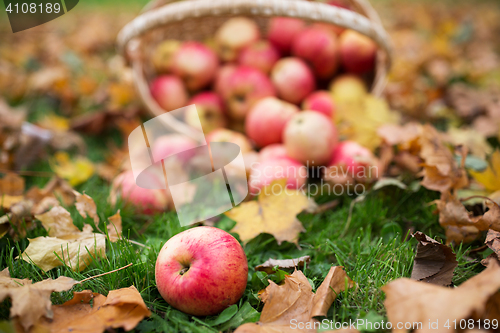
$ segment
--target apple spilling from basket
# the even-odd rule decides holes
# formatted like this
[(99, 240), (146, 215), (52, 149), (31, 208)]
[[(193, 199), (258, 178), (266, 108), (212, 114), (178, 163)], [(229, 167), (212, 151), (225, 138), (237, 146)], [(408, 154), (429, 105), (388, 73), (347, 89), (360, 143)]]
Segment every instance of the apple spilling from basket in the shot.
[[(286, 178), (288, 188), (300, 188), (307, 183), (309, 166), (341, 167), (350, 174), (374, 161), (371, 151), (352, 141), (340, 141), (336, 128), (336, 102), (333, 95), (368, 94), (364, 79), (373, 75), (377, 50), (375, 42), (360, 33), (331, 25), (316, 23), (308, 24), (300, 19), (280, 17), (270, 18), (265, 36), (255, 21), (245, 17), (234, 17), (224, 22), (216, 31), (213, 37), (204, 43), (195, 41), (164, 40), (156, 47), (151, 60), (157, 75), (150, 83), (150, 94), (162, 109), (168, 112), (195, 103), (198, 114), (189, 111), (184, 119), (187, 124), (195, 124), (200, 120), (208, 142), (232, 142), (240, 145), (247, 167), (250, 194), (255, 195), (264, 186), (279, 178)], [(145, 213), (153, 213), (174, 207), (168, 190), (149, 190), (136, 187), (132, 172), (128, 171), (119, 176), (112, 187), (121, 190), (123, 199), (137, 206)], [(153, 155), (164, 156), (197, 146), (192, 140), (179, 134), (168, 134), (155, 141)], [(341, 183), (346, 180), (340, 175), (324, 175), (323, 180), (332, 183)], [(162, 182), (161, 175), (151, 175)]]

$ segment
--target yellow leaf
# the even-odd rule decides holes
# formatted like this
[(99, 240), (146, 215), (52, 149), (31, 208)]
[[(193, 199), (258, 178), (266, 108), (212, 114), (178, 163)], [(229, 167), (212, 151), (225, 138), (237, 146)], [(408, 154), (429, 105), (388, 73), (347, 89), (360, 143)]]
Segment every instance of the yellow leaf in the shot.
[(48, 129), (54, 131), (66, 131), (68, 130), (70, 126), (69, 119), (64, 117), (59, 116), (53, 113), (47, 113), (41, 120), (37, 122), (38, 125), (46, 129)]
[(60, 206), (54, 206), (51, 210), (43, 214), (35, 215), (35, 218), (41, 221), (44, 228), (47, 230), (50, 237), (57, 237), (72, 234), (81, 232), (74, 224), (70, 214), (67, 210)]
[(351, 100), (347, 101), (343, 100), (338, 101), (337, 110), (338, 127), (340, 136), (346, 139), (355, 141), (364, 146), (372, 150), (378, 147), (382, 141), (377, 131), (380, 126), (390, 124), (395, 124), (399, 122), (399, 115), (391, 110), (385, 100), (376, 97), (369, 94), (358, 100)]
[(469, 171), (471, 175), (475, 180), (483, 185), (488, 191), (494, 192), (500, 190), (500, 151), (495, 149), (495, 152), (491, 155), (488, 166), (483, 172), (479, 172), (472, 170)]
[(82, 156), (78, 156), (72, 161), (69, 156), (66, 152), (58, 152), (50, 162), (52, 170), (60, 177), (64, 179), (68, 180), (71, 186), (75, 186), (80, 184), (86, 181), (93, 175), (94, 171), (94, 166), (91, 161), (86, 158)]
[(231, 231), (238, 233), (242, 241), (246, 242), (252, 239), (261, 233), (268, 233), (273, 235), (279, 244), (283, 241), (287, 241), (297, 243), (299, 233), (304, 231), (302, 224), (295, 216), (306, 209), (315, 207), (315, 203), (299, 190), (286, 189), (286, 179), (280, 179), (263, 188), (262, 192), (259, 196), (257, 201), (252, 201), (246, 202), (224, 214), (238, 223)]

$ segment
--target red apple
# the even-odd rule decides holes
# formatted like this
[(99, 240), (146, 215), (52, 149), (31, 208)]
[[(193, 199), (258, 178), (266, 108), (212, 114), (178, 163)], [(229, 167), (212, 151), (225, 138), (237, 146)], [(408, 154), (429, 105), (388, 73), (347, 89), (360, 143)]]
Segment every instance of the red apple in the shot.
[(248, 271), (247, 259), (242, 247), (236, 239), (228, 233), (215, 227), (202, 226), (187, 230), (176, 235), (169, 239), (162, 248), (156, 261), (155, 274), (156, 285), (162, 297), (173, 307), (188, 314), (199, 316), (215, 315), (236, 302), (241, 298), (246, 288)]
[[(112, 205), (116, 204), (118, 196), (120, 196), (125, 204), (134, 206), (140, 211), (145, 214), (152, 214), (166, 211), (172, 202), (172, 198), (167, 190), (155, 189), (147, 189), (137, 186), (132, 171), (125, 171), (116, 177), (112, 182), (110, 196), (110, 201)], [(141, 175), (144, 181), (152, 184), (157, 183), (166, 183), (162, 175), (153, 172), (145, 171)]]
[(226, 104), (229, 117), (236, 120), (243, 120), (254, 103), (263, 98), (276, 95), (275, 89), (269, 78), (262, 72), (254, 68), (245, 66), (238, 66), (235, 70), (228, 74), (227, 83), (221, 94)]
[(274, 97), (268, 97), (257, 102), (252, 108), (247, 116), (245, 124), (245, 131), (249, 138), (253, 140), (259, 148), (275, 143), (280, 143), (282, 139), (282, 133), (286, 124), (291, 118), (295, 114), (299, 112), (299, 108), (292, 104), (281, 101)]
[(305, 28), (306, 24), (303, 20), (293, 18), (285, 17), (276, 17), (269, 20), (268, 33), (268, 40), (284, 55), (289, 54), (291, 50), (292, 43), (296, 35)]
[(282, 144), (270, 144), (262, 149), (259, 153), (259, 158), (258, 158), (260, 161), (279, 158), (289, 158), (286, 151), (286, 147)]
[(181, 78), (184, 82), (186, 87), (191, 91), (195, 91), (204, 87), (211, 83), (215, 76), (218, 68), (219, 63), (216, 53), (209, 48), (201, 43), (192, 41), (183, 43), (172, 59), (172, 72)]
[(267, 74), (270, 72), (275, 63), (279, 60), (280, 56), (279, 51), (268, 41), (264, 40), (260, 40), (253, 43), (243, 49), (239, 55), (238, 62), (241, 65), (252, 67), (258, 69)]
[(201, 123), (202, 128), (204, 133), (207, 134), (218, 128), (222, 128), (226, 126), (227, 123), (224, 112), (224, 105), (220, 96), (213, 92), (207, 91), (209, 92), (203, 92), (196, 95), (190, 100), (189, 105), (194, 104), (197, 109), (189, 108), (185, 116), (186, 123), (192, 126), (196, 126), (198, 123), (198, 118)]
[(228, 91), (230, 87), (229, 84), (230, 79), (231, 75), (235, 70), (237, 66), (233, 64), (227, 64), (221, 67), (220, 67), (216, 76), (214, 84), (214, 89), (221, 97), (223, 93), (223, 92)]
[(377, 44), (369, 38), (353, 30), (346, 30), (340, 37), (340, 52), (342, 64), (347, 71), (356, 74), (363, 74), (374, 70), (377, 50)]
[(321, 90), (322, 91), (316, 91), (311, 94), (303, 101), (302, 105), (302, 109), (316, 111), (323, 114), (329, 118), (334, 120), (335, 111), (336, 107), (330, 92)]
[(152, 96), (160, 106), (166, 111), (170, 111), (186, 106), (188, 99), (188, 94), (184, 85), (182, 81), (177, 76), (171, 75), (163, 75), (158, 77), (151, 83), (150, 87), (150, 91)]
[(378, 177), (377, 164), (378, 164), (375, 157), (370, 150), (353, 141), (345, 141), (339, 143), (335, 148), (333, 152), (329, 167), (325, 173), (325, 180), (337, 183), (345, 183), (345, 180), (351, 180), (364, 181)]
[(264, 186), (271, 184), (274, 180), (286, 178), (287, 179), (286, 188), (295, 189), (302, 188), (306, 182), (307, 178), (307, 168), (297, 161), (286, 157), (282, 157), (278, 158), (274, 158), (263, 160), (253, 164), (250, 172), (249, 183), (249, 190), (252, 195), (257, 195)]
[(330, 89), (333, 98), (335, 102), (342, 101), (355, 101), (363, 99), (367, 94), (367, 90), (363, 81), (359, 77), (354, 75), (344, 74), (334, 79), (330, 85)]
[(171, 72), (172, 66), (172, 60), (175, 53), (177, 52), (181, 45), (181, 42), (177, 40), (166, 40), (159, 44), (156, 48), (153, 54), (152, 61), (154, 66), (157, 73), (167, 73)]
[(333, 148), (338, 141), (336, 128), (333, 124), (331, 119), (322, 114), (315, 111), (304, 111), (295, 115), (286, 125), (283, 135), (283, 139), (287, 152), (290, 157), (310, 166), (315, 165), (324, 165), (330, 160)]
[(224, 61), (235, 61), (238, 57), (240, 51), (245, 47), (256, 41), (260, 38), (260, 33), (258, 25), (253, 20), (243, 17), (236, 17), (228, 20), (215, 32), (215, 41), (219, 56)]
[(253, 152), (252, 145), (248, 139), (245, 135), (231, 130), (225, 129), (216, 129), (208, 135), (206, 137), (207, 142), (231, 142), (237, 144), (240, 148), (242, 153)]
[(188, 159), (195, 154), (194, 150), (191, 155), (188, 151), (198, 146), (195, 141), (188, 137), (180, 134), (167, 134), (157, 138), (153, 143), (151, 147), (152, 155), (155, 162), (162, 160), (171, 155), (182, 153), (183, 154), (177, 156), (182, 160)]
[(312, 67), (317, 77), (321, 79), (326, 79), (332, 77), (337, 70), (339, 65), (339, 49), (336, 35), (331, 31), (318, 26), (314, 26), (301, 31), (295, 38), (292, 45), (292, 53), (297, 56), (307, 61)]
[(298, 58), (288, 57), (289, 58), (284, 58), (278, 61), (272, 69), (271, 78), (278, 92), (278, 96), (284, 100), (291, 103), (298, 104), (308, 95), (315, 90), (315, 79), (311, 70), (304, 61)]

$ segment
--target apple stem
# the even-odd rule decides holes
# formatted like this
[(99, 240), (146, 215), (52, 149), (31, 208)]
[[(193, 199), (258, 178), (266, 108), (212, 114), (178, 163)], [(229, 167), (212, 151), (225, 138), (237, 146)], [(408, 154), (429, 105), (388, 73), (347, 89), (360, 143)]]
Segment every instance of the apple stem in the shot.
[(185, 267), (180, 271), (180, 275), (184, 275), (189, 269), (189, 267)]

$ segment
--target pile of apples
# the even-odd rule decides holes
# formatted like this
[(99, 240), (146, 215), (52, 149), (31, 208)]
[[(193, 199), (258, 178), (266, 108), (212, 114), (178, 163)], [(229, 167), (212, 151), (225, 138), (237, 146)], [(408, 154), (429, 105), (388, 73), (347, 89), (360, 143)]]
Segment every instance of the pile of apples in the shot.
[[(171, 111), (195, 103), (208, 142), (233, 142), (239, 145), (247, 163), (256, 162), (249, 171), (250, 192), (254, 194), (277, 178), (288, 178), (288, 187), (299, 188), (307, 182), (306, 168), (312, 166), (330, 166), (340, 164), (355, 168), (356, 155), (370, 156), (371, 152), (354, 142), (340, 143), (335, 124), (336, 101), (333, 97), (334, 91), (348, 94), (352, 91), (366, 93), (366, 88), (362, 77), (372, 75), (375, 64), (377, 46), (371, 39), (354, 31), (327, 24), (317, 23), (308, 24), (300, 19), (280, 17), (270, 18), (265, 37), (254, 20), (244, 17), (235, 17), (226, 21), (208, 42), (166, 40), (159, 44), (151, 59), (157, 75), (150, 83), (150, 94), (165, 111)], [(161, 145), (155, 143), (160, 155), (171, 151), (173, 146), (189, 147), (194, 145), (189, 138), (181, 138), (177, 135), (169, 135), (164, 137)], [(149, 194), (135, 195), (132, 201), (138, 203), (137, 198), (148, 197), (144, 201), (161, 211), (168, 199), (158, 198), (158, 192), (147, 190)], [(185, 122), (194, 125), (198, 122), (197, 114), (187, 113)], [(328, 4), (347, 8), (336, 0)]]

